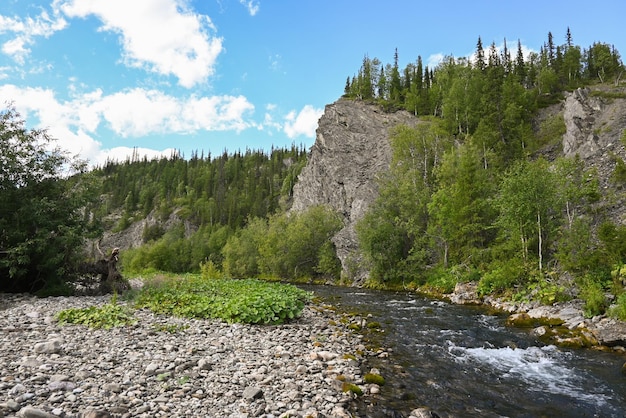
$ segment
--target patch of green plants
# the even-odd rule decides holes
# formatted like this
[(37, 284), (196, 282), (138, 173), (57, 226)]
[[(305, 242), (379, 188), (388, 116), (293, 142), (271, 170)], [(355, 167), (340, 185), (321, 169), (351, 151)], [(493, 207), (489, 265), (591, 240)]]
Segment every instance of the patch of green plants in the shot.
[(60, 311), (56, 316), (59, 324), (78, 324), (87, 326), (91, 328), (100, 328), (109, 329), (115, 327), (119, 327), (134, 324), (136, 321), (133, 315), (132, 310), (125, 306), (118, 304), (116, 295), (114, 295), (109, 303), (101, 306), (92, 306), (85, 308), (72, 308)]
[(568, 300), (565, 287), (554, 282), (543, 276), (541, 276), (534, 280), (533, 280), (527, 285), (513, 296), (513, 300), (528, 302), (536, 300), (545, 305), (551, 305), (558, 302), (563, 302)]
[(223, 320), (229, 323), (270, 324), (280, 324), (299, 317), (305, 305), (311, 298), (311, 294), (292, 285), (265, 282), (254, 279), (235, 280), (225, 279), (221, 280), (207, 279), (200, 276), (190, 276), (185, 278), (160, 281), (157, 285), (146, 285), (136, 297), (135, 303), (138, 308), (147, 308), (158, 314), (167, 314), (190, 318), (211, 318)]
[(617, 318), (621, 320), (626, 321), (626, 292), (620, 295), (617, 299), (616, 304), (611, 307), (608, 312), (609, 316)]

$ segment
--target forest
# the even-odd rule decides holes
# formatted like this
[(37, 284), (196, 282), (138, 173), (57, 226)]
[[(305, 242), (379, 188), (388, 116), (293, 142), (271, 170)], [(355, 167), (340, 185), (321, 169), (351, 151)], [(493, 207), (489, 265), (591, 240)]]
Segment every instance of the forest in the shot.
[[(548, 303), (571, 297), (573, 280), (590, 316), (606, 311), (610, 301), (604, 295), (610, 293), (626, 318), (626, 297), (622, 282), (626, 273), (626, 228), (606, 216), (597, 174), (577, 159), (567, 159), (546, 150), (556, 148), (566, 128), (561, 115), (552, 116), (536, 126), (537, 112), (563, 99), (564, 92), (591, 85), (608, 86), (607, 99), (626, 98), (620, 83), (625, 68), (618, 51), (610, 44), (597, 42), (586, 48), (575, 45), (569, 29), (559, 45), (550, 32), (540, 51), (525, 55), (518, 40), (516, 52), (493, 43), (485, 49), (479, 37), (474, 57), (448, 57), (433, 69), (423, 65), (421, 57), (400, 70), (397, 49), (390, 65), (365, 55), (357, 74), (346, 79), (344, 98), (378, 103), (387, 113), (406, 109), (422, 121), (414, 128), (399, 125), (392, 134), (393, 159), (390, 170), (379, 179), (380, 196), (357, 227), (359, 243), (371, 273), (366, 286), (449, 292), (458, 281), (477, 281), (482, 294), (496, 293), (514, 299), (538, 299)], [(343, 275), (330, 238), (342, 227), (342, 218), (327, 207), (314, 207), (302, 214), (288, 213), (293, 187), (308, 158), (303, 147), (204, 155), (149, 160), (135, 156), (123, 162), (108, 162), (92, 171), (75, 161), (73, 177), (62, 176), (60, 167), (72, 163), (71, 158), (37, 144), (51, 140), (44, 131), (27, 130), (18, 113), (9, 107), (0, 120), (2, 151), (0, 171), (0, 273), (4, 278), (2, 290), (56, 292), (66, 289), (82, 256), (77, 243), (86, 238), (96, 239), (105, 231), (123, 231), (136, 222), (145, 222), (141, 246), (121, 252), (125, 275), (162, 271), (177, 273), (202, 271), (216, 277), (319, 280), (350, 284), (351, 278)], [(626, 164), (617, 157), (612, 183), (619, 184), (626, 180)], [(621, 140), (626, 146), (626, 132), (621, 132)]]

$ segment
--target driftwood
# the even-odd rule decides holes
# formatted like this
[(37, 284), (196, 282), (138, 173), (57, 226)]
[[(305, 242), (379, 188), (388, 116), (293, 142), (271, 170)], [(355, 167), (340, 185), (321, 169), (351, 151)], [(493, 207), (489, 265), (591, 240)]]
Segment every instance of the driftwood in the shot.
[(103, 258), (93, 263), (83, 263), (80, 269), (80, 273), (89, 277), (82, 282), (88, 288), (93, 286), (94, 278), (97, 283), (97, 292), (101, 294), (106, 294), (115, 292), (120, 293), (130, 289), (130, 284), (117, 269), (117, 263), (119, 260), (119, 248), (114, 248), (109, 256), (105, 257), (97, 244), (97, 248)]

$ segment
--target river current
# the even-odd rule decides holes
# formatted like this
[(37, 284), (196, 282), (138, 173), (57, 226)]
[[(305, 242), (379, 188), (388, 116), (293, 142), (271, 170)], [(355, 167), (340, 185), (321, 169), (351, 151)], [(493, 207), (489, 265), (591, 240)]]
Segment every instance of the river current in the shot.
[(373, 291), (350, 288), (326, 287), (308, 287), (325, 301), (345, 311), (371, 315), (369, 321), (378, 321), (382, 326), (382, 332), (376, 336), (381, 345), (392, 349), (390, 357), (386, 361), (370, 360), (366, 367), (379, 367), (387, 382), (381, 391), (380, 398), (368, 405), (362, 403), (359, 414), (368, 417), (407, 417), (413, 408), (428, 406), (441, 417), (626, 417), (626, 377), (620, 372), (626, 356), (590, 350), (570, 350), (542, 344), (531, 336), (528, 330), (511, 328), (504, 325), (506, 316), (493, 314), (481, 307), (459, 306), (409, 293)]

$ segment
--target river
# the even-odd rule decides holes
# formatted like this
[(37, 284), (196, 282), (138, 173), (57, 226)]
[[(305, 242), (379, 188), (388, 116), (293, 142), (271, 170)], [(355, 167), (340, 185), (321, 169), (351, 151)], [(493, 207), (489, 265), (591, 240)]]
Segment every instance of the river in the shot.
[(380, 322), (383, 331), (375, 336), (379, 344), (392, 350), (387, 360), (368, 359), (366, 367), (378, 367), (387, 381), (377, 399), (359, 404), (359, 415), (369, 417), (407, 417), (413, 408), (428, 406), (441, 417), (626, 417), (626, 377), (620, 372), (626, 356), (591, 350), (570, 350), (542, 344), (534, 339), (527, 330), (510, 328), (503, 325), (507, 316), (493, 314), (484, 308), (455, 305), (422, 297), (412, 293), (375, 291), (347, 288), (314, 286), (307, 288), (325, 301), (345, 311), (371, 315), (370, 321)]

